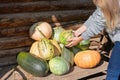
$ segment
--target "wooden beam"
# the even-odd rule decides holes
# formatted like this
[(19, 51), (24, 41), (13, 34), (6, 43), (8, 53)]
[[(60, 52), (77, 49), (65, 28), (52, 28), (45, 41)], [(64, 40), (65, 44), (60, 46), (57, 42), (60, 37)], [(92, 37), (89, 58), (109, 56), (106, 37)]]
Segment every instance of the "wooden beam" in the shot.
[(49, 1), (40, 1), (30, 2), (24, 3), (26, 2), (22, 3), (18, 2), (19, 3), (13, 3), (15, 2), (5, 4), (1, 3), (0, 6), (0, 14), (9, 13), (14, 13), (29, 12), (37, 12), (46, 11), (65, 10), (75, 10), (82, 9), (86, 10), (84, 9), (90, 9), (88, 10), (95, 8), (95, 7), (92, 2), (91, 0), (83, 0), (85, 1), (78, 0), (72, 1), (74, 0), (61, 0), (53, 1), (55, 0), (51, 1), (51, 0)]
[(7, 57), (0, 58), (0, 67), (9, 65), (16, 64), (16, 56), (5, 56)]
[(6, 28), (20, 26), (32, 25), (34, 23), (40, 21), (45, 21), (50, 23), (61, 22), (73, 21), (78, 20), (83, 20), (83, 21), (85, 20), (91, 15), (94, 10), (68, 10), (66, 11), (58, 11), (44, 12), (30, 13), (26, 13), (10, 14), (6, 14), (0, 15), (0, 28), (3, 27), (5, 28), (6, 26)]
[(24, 47), (31, 46), (31, 45), (33, 42), (32, 38), (31, 40), (29, 36), (18, 36), (16, 37), (10, 37), (0, 38), (0, 43), (1, 47), (0, 45), (0, 50), (10, 49), (15, 48)]
[[(4, 37), (19, 36), (23, 36), (21, 35), (28, 36), (29, 36), (29, 28), (33, 25), (29, 26), (24, 26), (10, 27), (7, 28), (5, 27), (0, 28), (0, 36), (1, 38)], [(81, 24), (84, 22), (79, 20), (77, 21), (64, 22), (58, 23), (60, 22), (56, 23), (50, 23), (50, 24), (52, 27), (61, 26), (65, 28), (66, 29), (71, 29), (69, 28), (74, 29), (75, 29), (80, 26), (74, 24)], [(33, 22), (33, 24), (34, 24), (34, 23)]]
[(0, 58), (2, 58), (8, 56), (8, 57), (12, 56), (16, 56), (19, 52), (24, 51), (29, 51), (30, 47), (23, 47), (19, 48), (16, 48), (3, 50), (0, 50)]
[(16, 36), (20, 36), (24, 35), (25, 37), (25, 35), (28, 36), (29, 36), (29, 27), (31, 26), (18, 26), (18, 27), (4, 28), (4, 27), (0, 29), (0, 37), (5, 37)]
[[(18, 2), (22, 2), (20, 3), (24, 2), (28, 2), (41, 1), (50, 1), (48, 0), (0, 0), (0, 3), (7, 3)], [(52, 0), (55, 1), (57, 0)]]

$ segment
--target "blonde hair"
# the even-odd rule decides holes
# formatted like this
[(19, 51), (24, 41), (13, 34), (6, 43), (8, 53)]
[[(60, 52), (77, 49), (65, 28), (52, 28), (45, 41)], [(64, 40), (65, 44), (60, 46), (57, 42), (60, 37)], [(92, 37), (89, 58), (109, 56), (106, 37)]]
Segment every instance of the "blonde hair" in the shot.
[(116, 26), (116, 25), (120, 24), (120, 1), (118, 0), (93, 0), (94, 4), (99, 7), (100, 7), (103, 13), (106, 20), (106, 23), (109, 30), (113, 30)]

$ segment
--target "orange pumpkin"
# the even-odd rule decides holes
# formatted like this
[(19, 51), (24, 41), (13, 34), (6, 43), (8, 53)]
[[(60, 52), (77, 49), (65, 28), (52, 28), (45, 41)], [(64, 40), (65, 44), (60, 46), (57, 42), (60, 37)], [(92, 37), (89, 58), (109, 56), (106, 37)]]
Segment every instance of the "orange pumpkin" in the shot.
[(87, 51), (82, 51), (77, 53), (74, 58), (74, 61), (77, 66), (83, 68), (92, 68), (97, 66), (100, 62), (101, 58), (100, 53), (94, 50), (85, 50)]
[(49, 39), (52, 35), (52, 27), (49, 23), (45, 22), (38, 22), (36, 23), (31, 26), (29, 31), (30, 37), (31, 38), (34, 40), (41, 40), (43, 38), (48, 38)]

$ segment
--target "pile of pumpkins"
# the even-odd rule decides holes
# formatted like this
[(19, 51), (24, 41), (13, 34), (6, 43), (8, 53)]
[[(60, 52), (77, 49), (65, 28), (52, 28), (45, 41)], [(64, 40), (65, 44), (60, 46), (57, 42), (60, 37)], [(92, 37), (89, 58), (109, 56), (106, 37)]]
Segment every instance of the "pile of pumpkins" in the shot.
[(75, 46), (70, 48), (66, 48), (65, 45), (69, 43), (68, 42), (67, 40), (75, 36), (72, 30), (66, 30), (60, 26), (52, 28), (50, 24), (46, 22), (37, 22), (31, 26), (29, 31), (30, 37), (31, 38), (36, 41), (31, 45), (29, 52), (24, 52), (22, 51), (18, 54), (17, 59), (18, 64), (26, 71), (32, 74), (32, 75), (39, 76), (45, 76), (49, 74), (50, 73), (52, 73), (56, 75), (62, 75), (68, 73), (73, 66), (76, 65), (81, 68), (91, 68), (96, 67), (99, 63), (101, 59), (100, 53), (94, 50), (88, 50), (89, 46), (90, 46), (90, 42), (89, 40), (85, 40), (81, 41), (78, 45)]

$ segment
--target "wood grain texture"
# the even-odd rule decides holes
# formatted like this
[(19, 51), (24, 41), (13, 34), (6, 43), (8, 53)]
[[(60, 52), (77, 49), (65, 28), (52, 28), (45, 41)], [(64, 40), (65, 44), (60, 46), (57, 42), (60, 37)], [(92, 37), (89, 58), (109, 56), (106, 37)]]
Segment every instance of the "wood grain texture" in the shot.
[(0, 15), (0, 28), (3, 27), (9, 28), (10, 27), (24, 26), (28, 25), (32, 25), (33, 23), (41, 21), (45, 21), (50, 23), (61, 22), (73, 21), (78, 20), (85, 20), (92, 14), (94, 10), (68, 10), (66, 11), (59, 11), (43, 12), (30, 13), (26, 13), (10, 14), (4, 14)]
[(20, 2), (14, 3), (16, 2), (0, 4), (0, 14), (7, 13), (7, 14), (10, 13), (14, 13), (29, 12), (38, 12), (47, 11), (51, 11), (55, 10), (53, 11), (60, 10), (58, 11), (63, 10), (70, 10), (85, 9), (92, 9), (96, 7), (94, 6), (92, 1), (90, 0), (83, 0), (85, 1), (78, 0), (72, 1), (74, 0), (56, 0), (58, 1), (52, 0), (48, 0), (50, 1), (39, 1), (29, 2), (25, 3), (25, 2), (21, 4)]
[[(24, 3), (25, 2), (29, 2), (42, 1), (50, 1), (48, 0), (0, 0), (0, 3), (6, 3), (19, 2)], [(56, 0), (50, 0), (53, 1), (58, 1)]]
[[(30, 27), (34, 24), (34, 23), (29, 26), (24, 26), (10, 27), (7, 28), (5, 27), (0, 28), (0, 38), (4, 37), (8, 37), (19, 36), (24, 36), (22, 35), (27, 36), (29, 36), (29, 31)], [(79, 21), (74, 21), (64, 22), (60, 22), (50, 23), (50, 24), (52, 28), (55, 27), (60, 26), (66, 29), (74, 29), (74, 30), (81, 26), (81, 24), (85, 21), (83, 21), (77, 20)], [(79, 25), (78, 26), (78, 24), (79, 24)]]
[(6, 66), (14, 64), (16, 64), (16, 56), (5, 56), (7, 57), (0, 58), (0, 67)]
[(31, 40), (30, 37), (26, 36), (18, 36), (16, 37), (10, 37), (0, 38), (0, 45), (1, 43), (0, 50), (2, 50), (9, 49), (21, 47), (25, 47), (30, 46), (33, 42), (32, 38)]
[(17, 56), (18, 53), (22, 51), (24, 51), (29, 52), (30, 48), (31, 47), (23, 47), (19, 48), (15, 48), (11, 49), (0, 50), (0, 58), (5, 58), (7, 56), (11, 57), (12, 56)]

